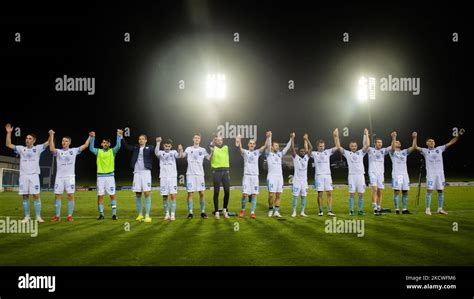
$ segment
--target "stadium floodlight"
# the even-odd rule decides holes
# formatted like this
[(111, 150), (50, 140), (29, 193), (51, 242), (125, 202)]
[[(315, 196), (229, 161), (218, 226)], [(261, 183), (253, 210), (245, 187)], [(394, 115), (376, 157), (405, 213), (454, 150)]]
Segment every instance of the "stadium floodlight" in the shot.
[(369, 77), (369, 86), (368, 84), (369, 92), (369, 99), (374, 100), (375, 100), (376, 96), (375, 89), (376, 91), (376, 81), (374, 77)]
[(358, 100), (362, 102), (366, 102), (368, 99), (375, 100), (376, 96), (375, 89), (376, 91), (376, 82), (374, 77), (369, 77), (367, 78), (363, 76), (359, 79), (358, 83), (358, 87), (357, 96)]
[(367, 77), (363, 76), (359, 79), (358, 84), (357, 97), (360, 102), (367, 102), (368, 113), (369, 121), (369, 135), (371, 145), (372, 143), (372, 136), (374, 136), (371, 114), (370, 103), (369, 99), (371, 100), (375, 100), (376, 96), (375, 89), (376, 91), (376, 81), (374, 77), (370, 77), (366, 78)]
[(366, 77), (361, 77), (358, 82), (357, 99), (362, 102), (363, 102), (367, 101), (369, 96), (368, 93), (368, 81)]
[(219, 74), (209, 74), (207, 75), (206, 84), (206, 97), (209, 99), (224, 99), (226, 96), (226, 78), (225, 74), (217, 73)]

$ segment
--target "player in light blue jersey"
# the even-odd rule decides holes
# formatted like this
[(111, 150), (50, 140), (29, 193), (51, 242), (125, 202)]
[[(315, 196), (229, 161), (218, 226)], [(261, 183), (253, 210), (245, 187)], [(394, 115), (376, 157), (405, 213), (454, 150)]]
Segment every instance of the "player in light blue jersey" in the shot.
[(426, 175), (426, 187), (427, 191), (426, 196), (426, 214), (431, 216), (430, 204), (431, 206), (431, 198), (433, 190), (437, 190), (438, 194), (438, 206), (437, 213), (444, 215), (449, 214), (443, 209), (444, 197), (444, 193), (445, 181), (443, 161), (443, 152), (448, 148), (457, 142), (459, 138), (463, 135), (465, 131), (464, 129), (460, 129), (457, 136), (451, 139), (447, 144), (436, 147), (434, 138), (429, 137), (426, 141), (427, 148), (421, 148), (416, 146), (416, 149), (419, 150), (425, 159)]
[[(256, 143), (255, 139), (250, 139), (248, 143), (248, 151), (242, 147), (241, 137), (239, 134), (236, 138), (235, 144), (239, 149), (244, 161), (244, 173), (242, 183), (242, 187), (241, 210), (239, 215), (242, 219), (245, 215), (246, 201), (250, 199), (251, 206), (250, 211), (251, 212), (250, 217), (251, 219), (255, 219), (255, 212), (257, 201), (257, 196), (259, 193), (259, 170), (258, 163), (260, 155), (264, 152), (268, 142), (270, 141), (267, 137), (265, 145), (256, 150)], [(268, 138), (268, 132), (267, 135)]]
[[(165, 214), (164, 220), (175, 221), (176, 202), (176, 198), (178, 190), (177, 175), (177, 168), (176, 159), (183, 157), (183, 149), (182, 145), (178, 145), (178, 151), (172, 149), (172, 139), (166, 139), (163, 145), (163, 150), (160, 150), (161, 137), (157, 137), (156, 142), (155, 153), (160, 163), (160, 192), (163, 198), (163, 203)], [(171, 210), (170, 212), (168, 196), (171, 198)]]
[(55, 199), (55, 215), (52, 217), (51, 222), (56, 222), (60, 221), (62, 195), (66, 190), (68, 201), (68, 211), (67, 222), (73, 222), (74, 201), (75, 185), (75, 166), (76, 156), (86, 150), (89, 146), (91, 136), (89, 135), (84, 144), (78, 147), (71, 148), (71, 138), (68, 136), (64, 136), (61, 140), (61, 149), (56, 149), (54, 142), (54, 130), (49, 130), (49, 147), (50, 151), (56, 158), (57, 169), (56, 174), (54, 187)]
[[(332, 195), (333, 185), (330, 166), (330, 158), (336, 151), (336, 147), (325, 149), (325, 141), (320, 138), (317, 142), (317, 147), (316, 151), (308, 152), (313, 160), (315, 169), (314, 184), (314, 188), (318, 194), (318, 203), (319, 211), (318, 215), (323, 217), (323, 193), (326, 192), (327, 202), (327, 216), (335, 216), (332, 210)], [(333, 132), (334, 141), (335, 137), (338, 133), (337, 127)], [(312, 148), (309, 138), (307, 140), (308, 146)]]
[(397, 132), (392, 132), (391, 134), (392, 138), (391, 149), (389, 153), (392, 161), (392, 187), (394, 191), (394, 205), (396, 214), (400, 214), (399, 205), (399, 198), (400, 190), (402, 193), (402, 214), (412, 214), (408, 209), (408, 192), (410, 188), (410, 184), (409, 177), (407, 170), (407, 157), (417, 148), (416, 144), (417, 140), (417, 132), (412, 132), (412, 146), (406, 149), (402, 150), (400, 141), (396, 140)]
[(19, 193), (23, 197), (24, 218), (21, 223), (28, 223), (30, 219), (29, 195), (33, 195), (36, 220), (39, 224), (45, 222), (41, 217), (40, 181), (39, 179), (40, 171), (40, 167), (39, 165), (41, 154), (49, 146), (49, 140), (43, 144), (35, 145), (36, 137), (34, 134), (30, 134), (26, 135), (25, 146), (15, 145), (11, 143), (11, 136), (13, 128), (10, 124), (6, 124), (6, 146), (15, 151), (15, 153), (19, 155), (20, 161)]
[(382, 149), (383, 143), (382, 138), (376, 137), (374, 143), (374, 147), (369, 147), (368, 153), (369, 171), (368, 169), (369, 179), (372, 191), (372, 204), (374, 215), (378, 216), (382, 215), (381, 200), (382, 196), (382, 192), (384, 188), (384, 168), (385, 156), (390, 152), (391, 146)]
[(354, 196), (357, 191), (358, 195), (358, 215), (364, 215), (363, 208), (363, 194), (364, 194), (366, 185), (364, 176), (365, 172), (363, 160), (364, 157), (367, 153), (370, 143), (367, 129), (365, 129), (363, 139), (363, 148), (359, 150), (356, 141), (351, 141), (349, 145), (350, 150), (346, 150), (341, 147), (338, 132), (336, 132), (336, 147), (343, 155), (346, 159), (348, 164), (348, 178), (349, 200), (349, 214), (354, 216)]
[(312, 152), (312, 148), (309, 147), (308, 142), (308, 134), (304, 134), (304, 147), (299, 149), (297, 153), (294, 143), (294, 138), (291, 139), (291, 151), (293, 159), (294, 171), (292, 191), (293, 198), (292, 207), (293, 211), (292, 213), (292, 217), (297, 217), (297, 206), (298, 196), (302, 197), (301, 198), (301, 203), (300, 216), (304, 217), (308, 216), (305, 213), (306, 200), (308, 189), (308, 177), (307, 179), (308, 163), (310, 158), (308, 154)]
[(279, 143), (271, 141), (272, 133), (269, 131), (267, 137), (270, 140), (267, 142), (266, 155), (268, 169), (267, 178), (267, 184), (269, 195), (268, 201), (269, 205), (269, 209), (268, 216), (273, 217), (281, 218), (282, 217), (279, 211), (280, 207), (281, 199), (281, 194), (283, 191), (284, 182), (282, 166), (282, 160), (290, 148), (291, 144), (291, 140), (294, 138), (295, 134), (293, 133), (290, 134), (290, 139), (284, 148), (280, 152), (279, 147)]

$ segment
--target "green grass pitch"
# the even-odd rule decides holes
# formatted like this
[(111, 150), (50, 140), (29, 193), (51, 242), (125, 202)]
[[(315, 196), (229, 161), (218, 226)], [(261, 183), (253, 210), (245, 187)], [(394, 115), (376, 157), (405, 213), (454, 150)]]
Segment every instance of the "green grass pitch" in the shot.
[[(118, 221), (110, 220), (110, 206), (106, 206), (106, 220), (97, 222), (96, 192), (76, 192), (75, 222), (69, 223), (65, 221), (67, 205), (63, 198), (61, 223), (50, 223), (49, 219), (53, 214), (53, 193), (42, 193), (42, 215), (46, 222), (40, 225), (37, 238), (26, 234), (0, 234), (0, 265), (103, 265), (180, 266), (193, 265), (216, 266), (282, 265), (315, 266), (321, 265), (342, 266), (387, 265), (463, 265), (474, 266), (474, 206), (472, 202), (474, 195), (474, 187), (447, 187), (445, 193), (445, 208), (450, 214), (445, 216), (434, 213), (431, 217), (424, 214), (424, 189), (421, 193), (420, 206), (415, 208), (416, 187), (409, 193), (409, 207), (413, 215), (386, 214), (380, 217), (373, 216), (371, 212), (370, 189), (366, 191), (364, 204), (365, 216), (347, 216), (347, 188), (335, 189), (333, 209), (339, 219), (365, 219), (365, 235), (359, 238), (354, 234), (330, 234), (325, 232), (325, 220), (331, 218), (317, 216), (316, 192), (310, 189), (306, 213), (310, 216), (291, 218), (291, 195), (289, 190), (284, 190), (281, 211), (284, 216), (282, 220), (267, 217), (267, 193), (264, 189), (258, 197), (257, 216), (255, 220), (249, 219), (248, 204), (246, 218), (233, 217), (217, 220), (211, 217), (205, 220), (198, 218), (187, 220), (186, 191), (180, 191), (178, 195), (177, 220), (172, 222), (162, 220), (163, 212), (162, 200), (157, 191), (152, 192), (152, 224), (135, 222), (136, 212), (134, 194), (130, 191), (118, 191)], [(20, 219), (23, 213), (20, 196), (11, 192), (0, 193), (0, 220), (7, 216)], [(240, 190), (232, 190), (229, 210), (236, 212), (240, 211)], [(382, 202), (384, 207), (393, 209), (392, 190), (385, 189)], [(206, 190), (207, 213), (211, 216), (212, 204), (212, 192)], [(195, 215), (198, 216), (199, 200), (196, 192), (194, 201)], [(432, 213), (437, 207), (437, 195), (433, 194)], [(126, 222), (130, 223), (130, 231), (125, 230)], [(453, 231), (456, 222), (459, 231)], [(31, 203), (32, 217), (35, 212)]]

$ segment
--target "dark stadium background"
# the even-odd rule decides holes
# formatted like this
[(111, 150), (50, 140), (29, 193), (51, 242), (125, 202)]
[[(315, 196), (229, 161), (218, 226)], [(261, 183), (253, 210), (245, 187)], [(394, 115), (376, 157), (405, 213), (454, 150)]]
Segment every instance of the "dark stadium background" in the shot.
[[(362, 143), (362, 131), (368, 124), (367, 108), (356, 101), (355, 88), (359, 74), (366, 73), (376, 76), (421, 77), (421, 94), (417, 96), (407, 92), (378, 93), (376, 101), (372, 105), (374, 132), (388, 144), (390, 131), (397, 130), (404, 146), (409, 146), (411, 131), (419, 131), (419, 144), (424, 145), (425, 137), (434, 136), (439, 145), (451, 139), (452, 127), (465, 127), (467, 137), (445, 154), (446, 177), (464, 179), (473, 177), (473, 163), (469, 139), (472, 131), (472, 112), (468, 107), (472, 98), (472, 30), (468, 8), (456, 5), (438, 4), (415, 4), (410, 2), (372, 3), (343, 3), (247, 1), (196, 1), (104, 2), (94, 4), (84, 1), (71, 3), (54, 2), (35, 4), (7, 4), (0, 12), (0, 87), (2, 102), (0, 113), (2, 128), (0, 139), (3, 145), (5, 134), (3, 124), (9, 122), (22, 128), (23, 137), (12, 141), (23, 145), (25, 133), (34, 132), (44, 141), (50, 128), (57, 132), (57, 136), (70, 135), (75, 146), (83, 143), (89, 131), (96, 130), (98, 137), (114, 137), (116, 128), (131, 127), (130, 143), (135, 141), (139, 133), (147, 133), (152, 144), (155, 136), (170, 137), (178, 144), (191, 145), (193, 132), (200, 131), (203, 136), (203, 145), (208, 143), (218, 124), (224, 123), (257, 125), (259, 143), (263, 143), (265, 130), (272, 130), (276, 141), (286, 142), (291, 131), (296, 131), (298, 144), (304, 132), (308, 132), (314, 145), (317, 138), (323, 138), (332, 147), (332, 129), (350, 128), (350, 138), (341, 138), (345, 147), (352, 138)], [(227, 74), (228, 96), (224, 103), (205, 104), (202, 81), (208, 70), (221, 70)], [(96, 78), (96, 94), (90, 97), (84, 92), (56, 92), (54, 79), (64, 75)], [(94, 156), (88, 152), (78, 157), (76, 167), (78, 182), (94, 182), (95, 167)], [(132, 174), (128, 167), (130, 154), (122, 150), (117, 157), (117, 177), (131, 181)], [(241, 157), (235, 151), (232, 155), (232, 178), (239, 184), (242, 165)], [(416, 154), (409, 158), (410, 175), (417, 178), (420, 155)], [(333, 175), (343, 183), (346, 169), (336, 169)], [(14, 32), (22, 32), (22, 42), (18, 44), (13, 41)], [(451, 32), (459, 32), (460, 43), (451, 42)], [(131, 43), (123, 43), (123, 32), (131, 32)], [(350, 33), (350, 43), (342, 43), (342, 32)], [(14, 155), (6, 147), (0, 146), (0, 155)], [(177, 82), (182, 79), (186, 81), (186, 90), (179, 90)], [(295, 90), (288, 90), (288, 80), (295, 80)], [(233, 43), (234, 32), (240, 33), (240, 43)], [(390, 174), (390, 162), (387, 158), (386, 176)], [(186, 168), (183, 160), (179, 165), (181, 173)], [(159, 170), (155, 166), (154, 184)], [(43, 156), (46, 165), (50, 153)]]

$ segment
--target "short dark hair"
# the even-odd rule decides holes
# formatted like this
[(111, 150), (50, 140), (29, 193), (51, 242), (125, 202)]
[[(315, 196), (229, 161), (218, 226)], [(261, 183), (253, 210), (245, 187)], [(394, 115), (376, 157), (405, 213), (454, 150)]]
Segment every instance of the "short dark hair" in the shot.
[(173, 144), (173, 141), (170, 139), (166, 139), (163, 144), (166, 145), (168, 144), (171, 145)]
[(426, 137), (426, 141), (427, 143), (430, 139), (434, 141), (434, 138), (430, 137), (428, 137), (427, 139)]
[(70, 136), (66, 136), (62, 137), (65, 138), (69, 140), (71, 143), (72, 140)]
[(201, 134), (200, 133), (196, 133), (192, 136), (195, 137), (193, 136), (197, 136), (201, 137)]
[(32, 138), (36, 140), (37, 138), (37, 136), (35, 134), (31, 133), (26, 135), (29, 136), (27, 135), (34, 137)]
[(146, 140), (147, 139), (147, 135), (145, 134), (141, 134), (137, 137), (139, 138), (143, 136)]
[(351, 141), (350, 140), (349, 145), (353, 143), (357, 144), (357, 142), (355, 141)]
[(319, 139), (318, 141), (317, 139), (317, 145), (321, 144), (321, 143), (325, 144), (325, 141), (323, 139)]
[(106, 142), (111, 143), (111, 139), (109, 138), (103, 138), (102, 141), (108, 141)]
[(374, 142), (379, 141), (377, 140), (383, 141), (381, 137), (375, 137), (374, 140)]

